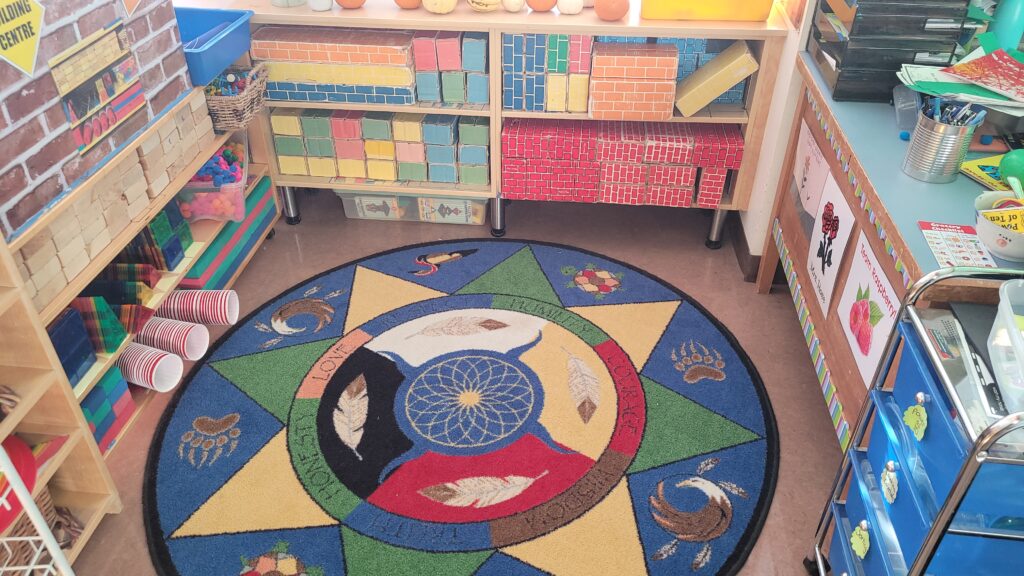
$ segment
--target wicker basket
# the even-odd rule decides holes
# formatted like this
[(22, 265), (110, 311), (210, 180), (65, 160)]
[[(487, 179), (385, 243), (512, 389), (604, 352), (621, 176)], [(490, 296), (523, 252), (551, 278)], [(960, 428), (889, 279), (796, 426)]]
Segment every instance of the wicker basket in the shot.
[[(10, 554), (7, 547), (0, 548), (0, 566), (25, 566), (34, 558), (36, 548), (29, 541), (16, 541), (9, 544)], [(35, 499), (36, 504), (48, 524), (52, 529), (58, 522), (58, 516), (54, 506), (48, 489), (43, 487)], [(37, 532), (27, 515), (22, 515), (12, 528), (8, 537), (17, 537), (28, 538), (37, 536)], [(44, 551), (45, 558), (49, 558), (49, 554)]]
[(266, 66), (262, 63), (258, 63), (249, 73), (249, 78), (255, 77), (238, 96), (206, 96), (209, 112), (216, 130), (222, 132), (229, 132), (244, 129), (248, 124), (264, 107), (267, 78)]

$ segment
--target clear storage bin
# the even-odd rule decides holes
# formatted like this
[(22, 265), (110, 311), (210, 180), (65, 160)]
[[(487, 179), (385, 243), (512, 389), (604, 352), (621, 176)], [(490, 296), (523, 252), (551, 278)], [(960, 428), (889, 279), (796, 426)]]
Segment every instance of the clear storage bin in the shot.
[(988, 347), (991, 358), (993, 372), (1002, 392), (1008, 411), (1013, 412), (1024, 411), (1024, 333), (1024, 280), (1012, 280), (1003, 283), (1000, 289), (1000, 302), (996, 319), (989, 336)]
[(396, 194), (370, 194), (355, 192), (336, 191), (337, 195), (342, 199), (345, 213), (347, 218), (364, 219), (431, 222), (436, 223), (483, 225), (486, 220), (487, 199), (456, 198), (440, 196), (416, 196)]

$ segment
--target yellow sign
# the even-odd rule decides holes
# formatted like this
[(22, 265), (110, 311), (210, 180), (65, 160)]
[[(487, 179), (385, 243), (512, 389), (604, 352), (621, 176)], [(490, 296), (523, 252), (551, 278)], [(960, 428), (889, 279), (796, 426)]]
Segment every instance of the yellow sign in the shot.
[(1012, 209), (992, 210), (981, 211), (980, 214), (993, 223), (1005, 229), (1020, 233), (1024, 233), (1024, 209), (1018, 208), (1010, 208)]
[(0, 0), (0, 58), (8, 62), (18, 69), (30, 76), (34, 74), (39, 46), (44, 8), (37, 0)]

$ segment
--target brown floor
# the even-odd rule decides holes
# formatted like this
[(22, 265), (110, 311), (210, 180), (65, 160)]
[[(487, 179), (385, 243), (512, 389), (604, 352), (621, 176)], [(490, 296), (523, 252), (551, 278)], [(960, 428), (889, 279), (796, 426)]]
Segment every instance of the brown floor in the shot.
[[(703, 242), (710, 220), (699, 211), (617, 206), (521, 203), (510, 206), (509, 237), (557, 242), (588, 249), (632, 264), (670, 282), (697, 299), (732, 330), (761, 373), (774, 407), (780, 432), (781, 462), (778, 485), (766, 525), (743, 571), (742, 575), (803, 574), (802, 559), (811, 545), (813, 533), (841, 456), (787, 290), (778, 287), (770, 296), (756, 296), (752, 284), (744, 283), (730, 245), (718, 251), (705, 250)], [(488, 235), (488, 227), (373, 222), (345, 219), (339, 199), (326, 191), (311, 195), (300, 195), (304, 219), (299, 227), (278, 223), (276, 237), (266, 243), (236, 284), (245, 314), (297, 282), (348, 261), (388, 249), (421, 242)], [(170, 396), (155, 399), (109, 461), (125, 507), (122, 513), (106, 518), (76, 563), (76, 572), (82, 576), (153, 575), (144, 532), (140, 496), (145, 461), (154, 428)]]

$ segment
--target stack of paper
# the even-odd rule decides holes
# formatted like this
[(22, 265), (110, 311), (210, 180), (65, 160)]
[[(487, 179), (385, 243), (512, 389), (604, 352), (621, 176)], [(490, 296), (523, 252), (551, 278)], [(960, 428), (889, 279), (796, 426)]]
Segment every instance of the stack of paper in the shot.
[(899, 79), (910, 88), (929, 95), (982, 105), (1018, 117), (1024, 116), (1024, 90), (1019, 87), (1004, 90), (1003, 86), (1009, 78), (1019, 78), (1024, 65), (1017, 57), (1022, 55), (999, 50), (987, 55), (980, 48), (951, 67), (927, 66), (905, 64), (898, 74)]

